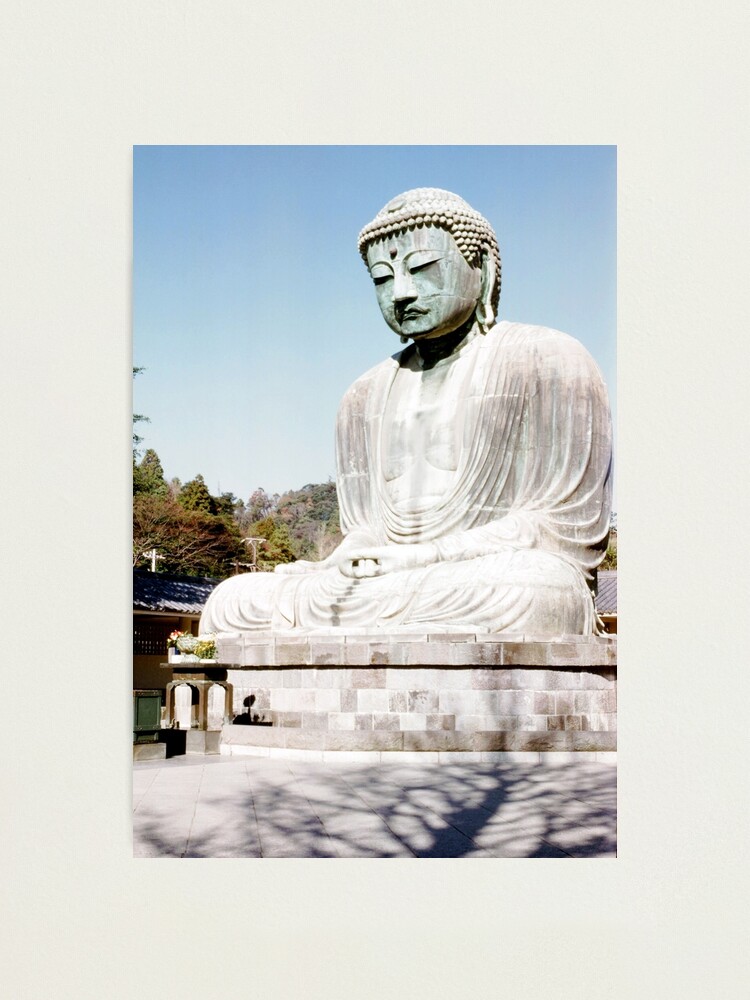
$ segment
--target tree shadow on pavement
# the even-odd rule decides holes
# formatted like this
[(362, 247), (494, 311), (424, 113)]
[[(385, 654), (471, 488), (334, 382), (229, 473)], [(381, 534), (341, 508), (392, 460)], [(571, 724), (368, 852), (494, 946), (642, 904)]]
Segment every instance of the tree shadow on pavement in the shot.
[[(380, 789), (382, 816), (397, 833), (403, 828), (409, 845), (418, 857), (498, 856), (503, 857), (571, 857), (614, 856), (616, 848), (616, 776), (613, 768), (601, 765), (573, 764), (555, 767), (510, 764), (460, 765), (436, 765), (425, 775), (426, 767), (413, 774), (404, 766), (383, 772), (380, 783), (399, 793), (389, 800), (385, 787)], [(403, 825), (404, 812), (416, 817), (416, 823)], [(377, 794), (368, 783), (366, 794), (372, 798)]]
[(391, 764), (323, 764), (304, 761), (255, 759), (205, 769), (200, 784), (181, 791), (173, 771), (166, 767), (139, 802), (134, 825), (135, 856), (192, 857), (616, 857), (616, 772), (611, 765), (583, 762), (552, 766), (505, 763)]

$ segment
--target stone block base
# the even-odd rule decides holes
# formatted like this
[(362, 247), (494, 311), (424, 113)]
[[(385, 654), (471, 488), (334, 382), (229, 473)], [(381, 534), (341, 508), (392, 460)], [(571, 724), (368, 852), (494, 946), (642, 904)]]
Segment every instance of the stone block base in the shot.
[(362, 752), (613, 752), (616, 747), (616, 639), (568, 637), (556, 641), (503, 639), (475, 636), (397, 636), (389, 640), (358, 635), (266, 640), (244, 636), (229, 647), (236, 663), (226, 663), (228, 680), (234, 687), (234, 715), (265, 725), (225, 725), (221, 742), (228, 746), (256, 746), (276, 749)]
[(186, 754), (216, 754), (220, 753), (221, 731), (186, 730), (186, 737), (185, 750)]
[(161, 759), (165, 759), (167, 755), (167, 750), (166, 743), (153, 743), (133, 744), (133, 761), (140, 761)]
[(348, 732), (294, 729), (279, 727), (263, 727), (226, 725), (222, 732), (222, 752), (236, 752), (236, 748), (249, 747), (296, 750), (397, 752), (401, 751), (464, 752), (478, 753), (504, 751), (525, 752), (565, 751), (610, 752), (616, 750), (616, 732), (574, 731), (529, 732), (511, 731), (483, 731), (468, 733), (453, 731), (362, 731)]

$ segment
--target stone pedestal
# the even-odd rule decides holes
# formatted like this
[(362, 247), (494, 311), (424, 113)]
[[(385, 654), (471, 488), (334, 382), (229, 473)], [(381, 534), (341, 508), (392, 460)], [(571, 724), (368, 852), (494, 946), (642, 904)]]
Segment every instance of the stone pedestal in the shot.
[(206, 731), (195, 729), (191, 729), (186, 732), (186, 754), (219, 754), (220, 750), (221, 731)]
[(562, 637), (558, 639), (467, 634), (332, 633), (290, 637), (247, 634), (219, 641), (219, 654), (234, 689), (234, 713), (239, 716), (248, 705), (251, 718), (262, 725), (224, 725), (222, 740), (223, 753), (242, 746), (286, 750), (513, 752), (568, 751), (605, 752), (616, 750), (616, 640), (612, 637)]
[(133, 743), (133, 761), (139, 761), (165, 759), (167, 754), (167, 748), (165, 743), (160, 742), (158, 743)]
[(215, 686), (221, 688), (224, 694), (224, 705), (221, 725), (225, 726), (231, 723), (232, 717), (233, 686), (227, 679), (227, 671), (225, 667), (212, 661), (210, 666), (204, 661), (188, 661), (184, 659), (179, 663), (173, 662), (160, 665), (173, 671), (173, 680), (166, 685), (166, 727), (173, 725), (175, 710), (175, 691), (181, 685), (188, 685), (197, 695), (197, 712), (195, 721), (191, 728), (186, 730), (186, 753), (219, 754), (221, 726), (211, 727), (209, 721), (209, 691)]

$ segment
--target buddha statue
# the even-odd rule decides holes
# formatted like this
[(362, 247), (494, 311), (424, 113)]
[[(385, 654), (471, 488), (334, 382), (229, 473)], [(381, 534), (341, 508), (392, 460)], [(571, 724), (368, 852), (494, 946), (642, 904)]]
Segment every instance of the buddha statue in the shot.
[(487, 221), (459, 197), (441, 189), (410, 190), (389, 202), (359, 236), (359, 251), (369, 271), (384, 319), (406, 347), (359, 378), (343, 396), (336, 427), (337, 485), (343, 542), (326, 560), (277, 566), (275, 572), (238, 575), (223, 582), (210, 594), (201, 622), (201, 631), (382, 629), (386, 631), (510, 633), (540, 636), (589, 635), (598, 632), (591, 587), (607, 544), (610, 509), (611, 430), (606, 388), (591, 357), (577, 340), (552, 329), (496, 320), (502, 269), (496, 236)]

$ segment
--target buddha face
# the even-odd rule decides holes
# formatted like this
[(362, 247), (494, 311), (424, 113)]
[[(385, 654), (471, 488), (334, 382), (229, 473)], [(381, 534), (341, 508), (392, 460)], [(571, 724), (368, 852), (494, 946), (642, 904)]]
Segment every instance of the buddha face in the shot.
[(439, 337), (455, 331), (470, 318), (480, 297), (482, 278), (480, 269), (471, 267), (460, 252), (451, 234), (442, 228), (426, 227), (386, 237), (372, 244), (367, 251), (368, 266), (373, 279), (380, 308), (389, 327), (400, 335), (417, 341)]

